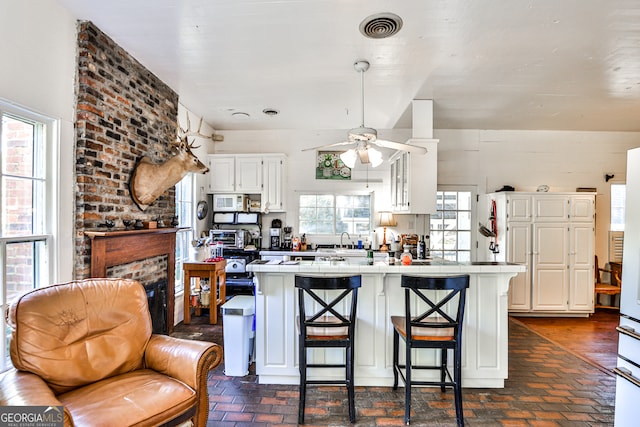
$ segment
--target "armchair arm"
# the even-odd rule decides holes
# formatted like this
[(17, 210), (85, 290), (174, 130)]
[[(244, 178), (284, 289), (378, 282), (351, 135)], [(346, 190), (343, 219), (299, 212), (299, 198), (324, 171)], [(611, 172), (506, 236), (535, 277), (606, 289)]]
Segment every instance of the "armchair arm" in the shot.
[(184, 382), (196, 391), (198, 402), (194, 422), (197, 427), (206, 426), (209, 406), (207, 383), (209, 371), (219, 365), (223, 356), (222, 347), (217, 344), (201, 341), (181, 339), (162, 335), (152, 335), (146, 349), (145, 356), (145, 363), (146, 367)]
[[(63, 406), (50, 388), (43, 379), (36, 375), (28, 372), (19, 371), (15, 369), (12, 369), (3, 373), (0, 377), (0, 406)], [(64, 426), (72, 426), (73, 422), (70, 414), (65, 407), (64, 410)]]
[(152, 335), (145, 352), (145, 365), (149, 368), (179, 380), (197, 390), (199, 382), (203, 378), (206, 384), (208, 371), (219, 365), (222, 359), (223, 349), (217, 344), (208, 342), (182, 339), (161, 335)]

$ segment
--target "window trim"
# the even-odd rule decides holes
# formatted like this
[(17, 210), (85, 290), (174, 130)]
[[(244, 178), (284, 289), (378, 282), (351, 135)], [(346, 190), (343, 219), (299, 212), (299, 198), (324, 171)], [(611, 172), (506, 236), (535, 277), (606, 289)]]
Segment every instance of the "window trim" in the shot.
[[(298, 233), (301, 234), (300, 227), (300, 195), (331, 195), (335, 197), (340, 196), (369, 196), (370, 200), (370, 211), (369, 224), (370, 228), (367, 232), (359, 233), (363, 235), (370, 235), (374, 233), (376, 228), (374, 224), (374, 220), (376, 211), (375, 206), (375, 191), (364, 191), (360, 190), (350, 191), (332, 191), (312, 190), (308, 191), (298, 190), (295, 199), (295, 226), (294, 230), (298, 230)], [(330, 238), (334, 238), (341, 235), (337, 233), (306, 233), (307, 238), (313, 238), (314, 241), (319, 240), (321, 241)], [(336, 227), (335, 217), (334, 219), (334, 232)]]
[[(479, 198), (477, 186), (473, 185), (442, 185), (437, 187), (437, 192), (469, 192), (471, 202), (470, 209), (471, 215), (470, 222), (471, 220), (470, 231), (470, 261), (473, 262), (477, 260), (478, 247), (477, 228), (473, 225), (477, 223), (478, 211), (477, 213), (478, 205), (478, 198)], [(428, 229), (431, 235), (431, 218), (429, 218)]]
[[(13, 243), (33, 242), (44, 241), (46, 253), (45, 271), (40, 271), (40, 276), (43, 280), (39, 287), (47, 286), (54, 283), (58, 268), (58, 256), (56, 243), (59, 232), (59, 210), (61, 202), (60, 197), (60, 168), (59, 164), (60, 156), (60, 120), (18, 105), (0, 97), (0, 115), (6, 114), (20, 120), (30, 121), (43, 126), (37, 126), (38, 137), (42, 139), (42, 165), (45, 169), (44, 174), (37, 178), (44, 180), (44, 195), (42, 208), (45, 212), (42, 225), (44, 229), (37, 234), (27, 234), (20, 236), (0, 237), (0, 302), (3, 307), (8, 306), (6, 284), (6, 245)], [(7, 336), (3, 332), (0, 353), (0, 372), (6, 370), (11, 364), (6, 352), (7, 342)], [(6, 331), (6, 319), (3, 315), (0, 327), (2, 331)]]

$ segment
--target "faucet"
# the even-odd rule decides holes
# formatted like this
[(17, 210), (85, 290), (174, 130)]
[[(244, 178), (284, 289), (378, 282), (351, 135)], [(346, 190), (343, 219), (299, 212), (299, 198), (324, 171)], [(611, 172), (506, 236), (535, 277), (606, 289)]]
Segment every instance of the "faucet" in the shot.
[(346, 233), (348, 239), (350, 240), (350, 235), (346, 232), (342, 232), (340, 238), (340, 248), (342, 249), (344, 247), (343, 242), (343, 237)]

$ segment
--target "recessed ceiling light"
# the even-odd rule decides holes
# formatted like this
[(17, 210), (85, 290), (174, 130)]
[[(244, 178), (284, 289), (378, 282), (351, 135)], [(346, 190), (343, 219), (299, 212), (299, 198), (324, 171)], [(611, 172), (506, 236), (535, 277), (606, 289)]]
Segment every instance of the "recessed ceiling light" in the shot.
[(266, 115), (271, 116), (269, 117), (275, 116), (279, 114), (279, 111), (275, 109), (271, 108), (265, 108), (262, 112)]
[(237, 119), (246, 119), (250, 117), (250, 116), (248, 113), (244, 112), (233, 112), (231, 116)]

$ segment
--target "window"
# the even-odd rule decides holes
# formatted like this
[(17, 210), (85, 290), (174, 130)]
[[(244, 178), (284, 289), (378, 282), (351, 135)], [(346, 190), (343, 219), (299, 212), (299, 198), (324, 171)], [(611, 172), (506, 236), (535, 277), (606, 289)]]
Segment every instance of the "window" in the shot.
[(179, 221), (180, 227), (187, 227), (189, 228), (179, 230), (176, 234), (176, 251), (175, 274), (175, 294), (177, 295), (184, 290), (183, 263), (189, 260), (189, 255), (194, 232), (193, 230), (194, 226), (193, 222), (194, 202), (193, 192), (194, 184), (194, 174), (188, 174), (177, 184), (175, 193), (176, 197), (176, 215)]
[(345, 195), (323, 194), (300, 194), (299, 199), (299, 232), (309, 234), (338, 234), (345, 232), (355, 235), (369, 233), (371, 228), (371, 195)]
[(610, 226), (610, 231), (624, 231), (625, 219), (626, 188), (626, 184), (611, 184), (611, 203)]
[(471, 261), (472, 224), (473, 201), (472, 192), (468, 191), (437, 191), (437, 213), (430, 215), (430, 246), (432, 255), (452, 261), (465, 262)]
[[(47, 157), (52, 155), (54, 121), (0, 102), (0, 161), (1, 165), (0, 176), (0, 300), (3, 309), (18, 296), (36, 288), (49, 285), (52, 280), (53, 261), (51, 252), (53, 205), (55, 198), (53, 181), (47, 166), (49, 162)], [(6, 334), (0, 334), (2, 341), (0, 367), (3, 371), (10, 363), (7, 348), (8, 342)], [(5, 319), (2, 315), (2, 330), (6, 330)]]

